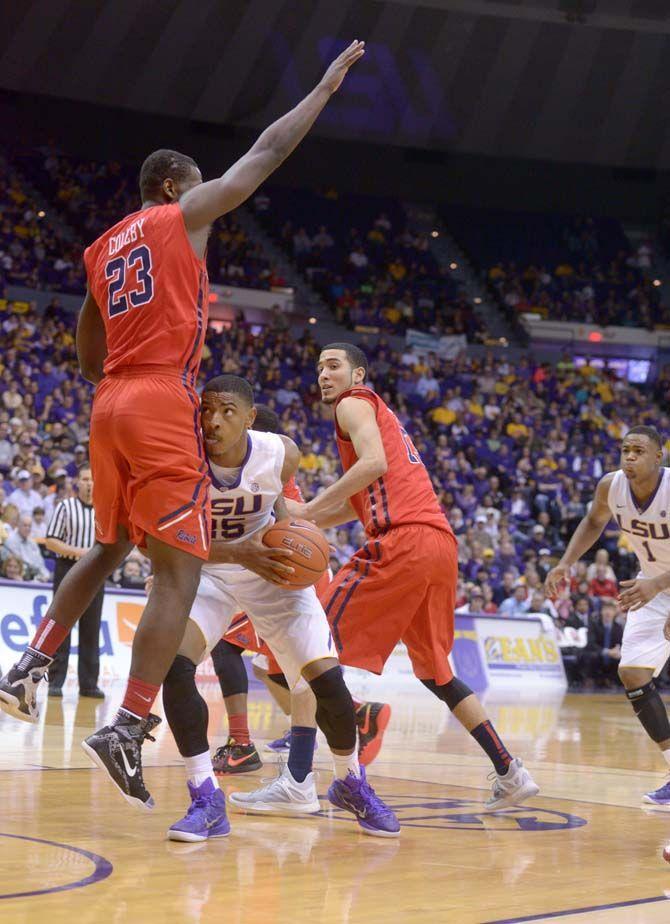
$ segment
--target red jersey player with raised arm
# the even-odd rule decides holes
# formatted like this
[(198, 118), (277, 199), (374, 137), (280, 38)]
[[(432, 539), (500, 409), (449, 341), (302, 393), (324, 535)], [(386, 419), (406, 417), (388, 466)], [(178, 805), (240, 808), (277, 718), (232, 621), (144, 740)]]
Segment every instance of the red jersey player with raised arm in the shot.
[(493, 810), (522, 801), (540, 791), (521, 761), (509, 754), (473, 692), (453, 674), (448, 658), (454, 641), (454, 609), (458, 567), (457, 540), (441, 508), (424, 464), (409, 436), (394, 413), (365, 382), (368, 369), (367, 357), (356, 345), (344, 342), (323, 347), (318, 361), (318, 377), (323, 403), (333, 408), (337, 443), (345, 475), (304, 506), (288, 505), (291, 512), (309, 518), (322, 527), (337, 526), (358, 517), (365, 529), (367, 541), (337, 573), (323, 601), (341, 663), (380, 674), (391, 652), (400, 640), (406, 645), (416, 677), (447, 706), (488, 755), (496, 771), (492, 794), (486, 805)]
[(37, 722), (36, 690), (59, 646), (106, 579), (136, 543), (146, 548), (153, 565), (154, 583), (134, 640), (130, 676), (121, 708), (112, 723), (85, 739), (84, 749), (131, 805), (150, 809), (154, 803), (142, 780), (141, 745), (160, 720), (149, 711), (177, 652), (198, 585), (202, 560), (207, 560), (209, 536), (208, 479), (199, 421), (199, 404), (195, 386), (207, 324), (207, 281), (205, 251), (212, 221), (243, 203), (303, 139), (351, 66), (364, 54), (364, 43), (355, 41), (332, 63), (314, 91), (265, 131), (249, 151), (220, 177), (205, 183), (193, 159), (172, 150), (157, 150), (146, 159), (140, 173), (141, 207), (103, 234), (84, 253), (89, 285), (77, 327), (77, 349), (82, 375), (97, 386), (92, 415), (90, 449), (95, 486), (96, 544), (72, 569), (61, 584), (28, 649), (0, 683), (0, 707), (21, 720)]

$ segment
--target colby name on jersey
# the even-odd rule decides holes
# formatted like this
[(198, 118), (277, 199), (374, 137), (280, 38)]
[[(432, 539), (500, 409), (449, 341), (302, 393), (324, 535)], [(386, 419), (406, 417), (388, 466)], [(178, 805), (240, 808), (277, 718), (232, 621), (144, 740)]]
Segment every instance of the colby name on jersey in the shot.
[(626, 534), (637, 556), (643, 577), (655, 577), (670, 570), (670, 469), (663, 467), (661, 471), (659, 483), (656, 489), (645, 506), (641, 507), (635, 502), (628, 480), (622, 470), (617, 471), (610, 485), (608, 497), (608, 504), (613, 516), (622, 532)]
[[(210, 462), (212, 522), (212, 540), (236, 543), (243, 541), (268, 526), (274, 519), (273, 508), (278, 496), (282, 494), (283, 487), (281, 477), (285, 453), (284, 444), (277, 434), (249, 431), (246, 457), (234, 480), (226, 482), (227, 471)], [(239, 565), (215, 564), (204, 566), (209, 570), (243, 570)]]

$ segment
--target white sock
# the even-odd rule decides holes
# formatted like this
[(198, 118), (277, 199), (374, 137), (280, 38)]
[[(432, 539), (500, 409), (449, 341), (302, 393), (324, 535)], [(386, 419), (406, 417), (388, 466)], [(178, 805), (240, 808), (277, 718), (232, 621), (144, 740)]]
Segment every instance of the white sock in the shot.
[(670, 749), (662, 751), (662, 753), (668, 765), (670, 766)]
[(210, 753), (207, 751), (199, 755), (184, 758), (184, 762), (187, 775), (188, 781), (192, 786), (197, 787), (201, 786), (209, 777), (217, 788), (219, 784), (214, 772)]
[(357, 778), (361, 778), (361, 773), (359, 764), (357, 751), (355, 750), (349, 755), (340, 755), (332, 754), (334, 765), (335, 778), (343, 779), (350, 773)]

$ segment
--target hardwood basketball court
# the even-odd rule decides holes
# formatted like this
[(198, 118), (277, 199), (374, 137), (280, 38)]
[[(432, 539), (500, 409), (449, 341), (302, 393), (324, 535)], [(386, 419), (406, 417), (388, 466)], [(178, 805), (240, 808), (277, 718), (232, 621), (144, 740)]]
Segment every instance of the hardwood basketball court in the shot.
[[(65, 699), (47, 702), (43, 723), (34, 728), (1, 716), (0, 922), (22, 924), (39, 920), (55, 924), (101, 924), (127, 922), (226, 922), (230, 924), (384, 924), (419, 920), (468, 924), (556, 920), (637, 924), (670, 921), (670, 868), (659, 855), (664, 842), (670, 839), (670, 813), (642, 810), (639, 796), (663, 781), (663, 761), (646, 738), (622, 695), (565, 696), (554, 699), (486, 702), (492, 717), (511, 749), (527, 762), (542, 790), (528, 806), (487, 815), (482, 810), (489, 768), (475, 745), (442, 706), (421, 690), (386, 692), (395, 709), (381, 755), (371, 768), (371, 782), (398, 813), (403, 829), (399, 841), (363, 836), (352, 820), (323, 801), (323, 815), (296, 819), (231, 815), (233, 830), (229, 838), (193, 845), (167, 842), (164, 832), (187, 808), (184, 776), (171, 735), (163, 723), (155, 742), (145, 744), (145, 779), (158, 804), (153, 813), (136, 813), (113, 791), (79, 748), (79, 741), (95, 727), (101, 726), (118, 702), (122, 688), (109, 688), (106, 703), (77, 699), (75, 689), (66, 687)], [(252, 733), (258, 746), (281, 732), (286, 724), (263, 690), (255, 689), (250, 708)], [(212, 742), (223, 743), (226, 726), (218, 687), (207, 685)], [(254, 788), (276, 771), (269, 761), (261, 771), (224, 781), (226, 790)], [(330, 779), (327, 750), (321, 737), (317, 758), (320, 796), (324, 796)]]

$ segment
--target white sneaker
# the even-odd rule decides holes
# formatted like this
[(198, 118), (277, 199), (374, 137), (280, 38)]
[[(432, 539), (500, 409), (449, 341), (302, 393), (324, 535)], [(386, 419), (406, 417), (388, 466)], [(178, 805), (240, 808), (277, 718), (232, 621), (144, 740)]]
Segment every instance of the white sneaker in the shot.
[(266, 814), (299, 814), (316, 813), (321, 809), (317, 795), (313, 772), (309, 773), (301, 784), (293, 778), (287, 764), (278, 776), (264, 787), (251, 792), (234, 792), (229, 797), (229, 803), (238, 812)]
[[(33, 724), (37, 724), (39, 720), (39, 708), (37, 704), (36, 692), (52, 660), (45, 657), (48, 663), (42, 666), (36, 666), (28, 670), (21, 671), (16, 664), (0, 681), (0, 709), (9, 715), (22, 721)], [(9, 678), (13, 670), (15, 678), (12, 682)]]
[(496, 810), (520, 803), (539, 793), (539, 788), (520, 759), (514, 757), (505, 775), (500, 775), (495, 772), (489, 775), (489, 779), (493, 779), (492, 794), (491, 798), (486, 801), (485, 806), (488, 810)]

